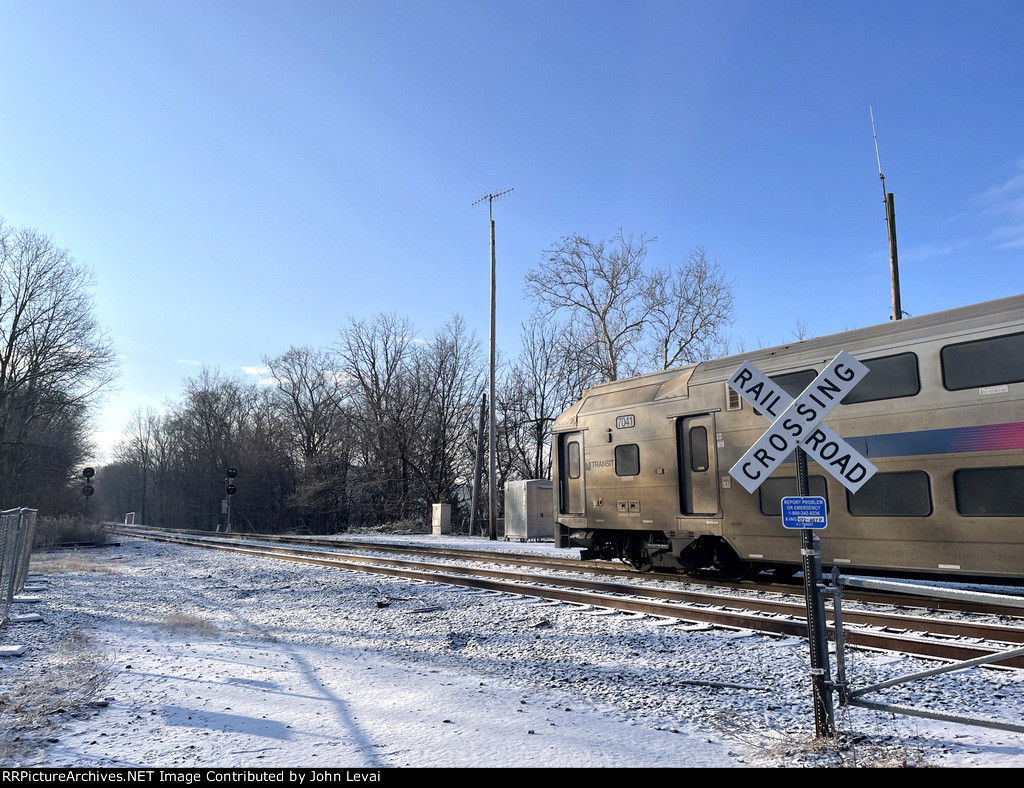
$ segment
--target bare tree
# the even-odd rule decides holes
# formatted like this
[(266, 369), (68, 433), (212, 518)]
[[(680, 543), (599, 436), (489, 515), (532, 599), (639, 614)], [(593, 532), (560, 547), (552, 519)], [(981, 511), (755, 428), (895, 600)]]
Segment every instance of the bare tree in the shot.
[[(91, 274), (48, 237), (32, 229), (10, 230), (0, 219), (0, 489), (0, 499), (12, 505), (18, 477), (28, 472), (32, 455), (38, 458), (44, 444), (33, 438), (47, 422), (82, 431), (75, 439), (84, 444), (85, 410), (117, 375), (113, 347), (95, 319), (90, 289), (94, 283)], [(51, 457), (63, 456), (67, 462), (77, 462), (82, 452), (62, 449)], [(63, 468), (64, 481), (71, 472), (70, 466)]]
[(475, 336), (469, 332), (462, 317), (455, 314), (418, 353), (417, 376), (427, 395), (424, 399), (420, 427), (415, 433), (422, 440), (415, 455), (414, 466), (424, 485), (426, 497), (432, 502), (449, 502), (458, 510), (457, 486), (469, 478), (471, 455), (465, 452), (468, 436), (473, 433), (476, 404), (483, 391), (485, 372), (480, 346)]
[(275, 400), (285, 426), (287, 439), (296, 455), (298, 480), (294, 502), (302, 517), (317, 521), (310, 526), (312, 530), (335, 530), (347, 521), (348, 479), (351, 445), (351, 430), (350, 385), (336, 355), (326, 350), (293, 347), (279, 357), (263, 359), (276, 383)]
[(691, 251), (685, 264), (676, 267), (669, 272), (657, 272), (652, 276), (654, 304), (650, 314), (648, 329), (650, 354), (655, 368), (666, 369), (683, 364), (691, 364), (726, 354), (728, 347), (728, 340), (723, 331), (733, 322), (733, 299), (731, 287), (725, 280), (721, 268), (716, 262), (708, 260), (705, 248), (699, 245)]
[(138, 408), (132, 415), (121, 440), (115, 448), (114, 454), (118, 461), (126, 467), (134, 470), (138, 476), (137, 486), (139, 497), (137, 501), (132, 501), (129, 505), (139, 513), (138, 523), (151, 523), (147, 507), (149, 495), (149, 483), (153, 473), (156, 434), (159, 428), (159, 417), (154, 410), (148, 408), (145, 413)]
[(379, 314), (369, 321), (352, 319), (342, 330), (337, 347), (343, 370), (353, 381), (355, 404), (362, 416), (353, 428), (359, 430), (360, 464), (363, 477), (360, 483), (360, 497), (379, 518), (402, 519), (410, 516), (410, 431), (415, 429), (415, 414), (420, 393), (411, 383), (410, 370), (415, 363), (414, 330), (408, 321), (391, 314)]
[(641, 342), (644, 326), (654, 307), (654, 284), (644, 265), (649, 245), (654, 238), (625, 236), (621, 229), (609, 245), (602, 241), (595, 242), (578, 235), (567, 236), (551, 249), (545, 250), (539, 267), (529, 272), (526, 279), (526, 290), (540, 306), (545, 318), (568, 312), (568, 318), (578, 329), (584, 344), (580, 349), (581, 355), (597, 364), (597, 371), (606, 380), (614, 380), (638, 373), (637, 350)]
[(260, 532), (282, 530), (290, 527), (292, 512), (289, 505), (296, 492), (296, 474), (292, 454), (289, 449), (290, 428), (281, 417), (275, 392), (271, 386), (258, 384), (246, 387), (248, 394), (245, 404), (247, 415), (238, 444), (238, 477), (233, 479), (239, 492), (232, 499), (232, 518), (236, 528)]
[(264, 362), (276, 382), (279, 402), (287, 420), (291, 424), (293, 436), (301, 456), (308, 460), (330, 449), (343, 435), (343, 427), (348, 416), (344, 405), (349, 394), (344, 375), (333, 354), (323, 350), (315, 350), (307, 347), (297, 348), (293, 346), (286, 353), (274, 358), (264, 358)]
[(668, 270), (647, 267), (646, 258), (655, 238), (626, 236), (620, 229), (610, 245), (575, 235), (566, 237), (552, 249), (546, 250), (540, 265), (526, 276), (526, 292), (534, 298), (545, 318), (561, 314), (574, 332), (578, 366), (592, 366), (603, 380), (609, 381), (657, 369), (700, 360), (722, 353), (727, 346), (724, 330), (732, 321), (732, 292), (717, 263), (709, 261), (703, 247), (695, 247), (685, 263)]
[(584, 389), (600, 381), (594, 374), (594, 365), (579, 362), (571, 327), (553, 321), (536, 318), (521, 328), (521, 352), (506, 374), (498, 397), (503, 429), (502, 435), (508, 458), (509, 476), (530, 479), (550, 477), (550, 427), (559, 414), (580, 397)]

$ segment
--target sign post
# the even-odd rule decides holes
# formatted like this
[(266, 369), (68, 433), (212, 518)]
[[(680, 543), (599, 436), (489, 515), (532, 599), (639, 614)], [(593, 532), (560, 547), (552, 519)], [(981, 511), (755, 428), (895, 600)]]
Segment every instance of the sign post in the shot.
[(774, 470), (792, 456), (796, 463), (797, 496), (783, 498), (783, 526), (801, 530), (801, 556), (803, 569), (816, 733), (820, 737), (834, 735), (834, 711), (829, 668), (824, 600), (820, 590), (822, 583), (821, 551), (814, 530), (827, 526), (827, 506), (824, 498), (809, 495), (808, 454), (854, 494), (876, 473), (875, 466), (822, 423), (824, 418), (856, 385), (869, 369), (844, 350), (795, 399), (748, 361), (729, 380), (730, 387), (773, 422), (769, 428), (731, 469), (729, 474), (752, 494)]
[[(801, 533), (801, 556), (805, 587), (806, 617), (810, 650), (810, 667), (816, 735), (820, 738), (833, 736), (835, 732), (833, 698), (830, 687), (831, 683), (828, 655), (826, 618), (823, 596), (820, 592), (823, 572), (821, 562), (820, 540), (811, 528), (802, 528)], [(798, 493), (801, 498), (808, 496), (809, 482), (806, 453), (799, 447), (796, 451), (797, 464)]]

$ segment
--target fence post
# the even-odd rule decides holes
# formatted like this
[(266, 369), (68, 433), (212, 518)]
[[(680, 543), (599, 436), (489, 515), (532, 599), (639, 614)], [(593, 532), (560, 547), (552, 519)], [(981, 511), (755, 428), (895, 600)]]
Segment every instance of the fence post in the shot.
[[(8, 608), (13, 602), (20, 570), (20, 558), (22, 547), (22, 543), (24, 519), (24, 511), (11, 510), (11, 517), (12, 523), (9, 528), (13, 527), (13, 537), (9, 536), (5, 543), (10, 551), (10, 557), (5, 556), (5, 567), (8, 572), (7, 582), (5, 591), (6, 601)], [(17, 519), (12, 515), (17, 511)]]
[(832, 585), (830, 589), (823, 587), (822, 594), (831, 594), (832, 598), (833, 617), (836, 648), (836, 676), (835, 687), (838, 691), (839, 701), (840, 706), (847, 706), (847, 699), (848, 685), (846, 680), (845, 659), (845, 644), (842, 617), (842, 587), (839, 569), (834, 567), (831, 574)]
[(20, 530), (21, 548), (17, 558), (19, 563), (15, 588), (15, 594), (23, 590), (27, 580), (37, 521), (37, 510), (23, 508), (20, 513), (20, 518), (21, 525)]
[(18, 523), (18, 519), (15, 515), (17, 510), (9, 510), (0, 513), (0, 624), (6, 623), (13, 595), (13, 578), (16, 566), (15, 551)]

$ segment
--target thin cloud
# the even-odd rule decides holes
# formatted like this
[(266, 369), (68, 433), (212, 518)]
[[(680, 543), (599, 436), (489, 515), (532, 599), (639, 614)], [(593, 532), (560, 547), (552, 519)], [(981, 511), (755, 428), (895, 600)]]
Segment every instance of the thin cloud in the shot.
[[(1001, 218), (1003, 223), (991, 231), (988, 238), (999, 249), (1014, 249), (1024, 247), (1024, 172), (1010, 178), (1003, 183), (987, 190), (979, 199), (984, 206), (983, 215), (993, 215)], [(1018, 168), (1024, 168), (1024, 158), (1017, 162)]]
[(931, 243), (922, 245), (904, 250), (900, 250), (899, 257), (901, 262), (914, 263), (922, 262), (933, 258), (945, 256), (950, 254), (959, 246), (965, 245), (963, 243), (959, 244), (950, 243), (944, 244)]
[(266, 366), (243, 366), (242, 371), (248, 375), (257, 377), (257, 383), (260, 385), (275, 385), (279, 380), (271, 375), (271, 370)]
[(1020, 174), (1012, 178), (1000, 186), (990, 188), (982, 197), (989, 199), (995, 199), (1005, 194), (1016, 192), (1018, 190), (1024, 189), (1024, 174)]
[(1007, 226), (996, 228), (990, 235), (990, 240), (999, 241), (996, 245), (996, 249), (1007, 249), (1020, 248), (1024, 247), (1024, 224), (1015, 226)]

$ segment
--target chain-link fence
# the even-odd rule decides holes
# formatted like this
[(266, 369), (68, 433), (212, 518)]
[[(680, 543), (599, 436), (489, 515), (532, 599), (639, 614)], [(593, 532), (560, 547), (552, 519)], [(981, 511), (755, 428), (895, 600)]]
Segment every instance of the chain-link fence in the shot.
[(10, 607), (16, 594), (23, 589), (27, 578), (30, 558), (36, 527), (37, 511), (30, 509), (12, 509), (0, 512), (0, 626), (7, 622)]

